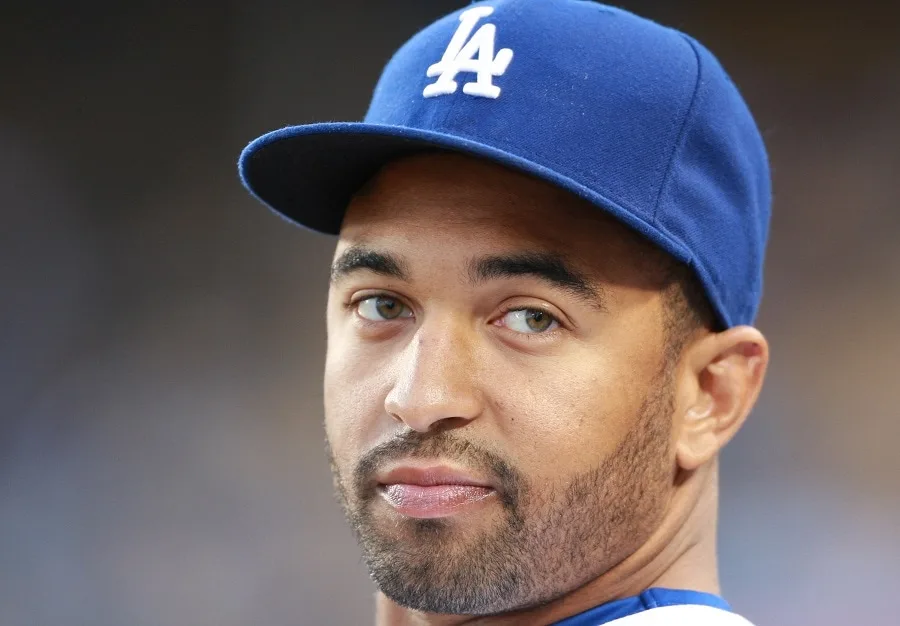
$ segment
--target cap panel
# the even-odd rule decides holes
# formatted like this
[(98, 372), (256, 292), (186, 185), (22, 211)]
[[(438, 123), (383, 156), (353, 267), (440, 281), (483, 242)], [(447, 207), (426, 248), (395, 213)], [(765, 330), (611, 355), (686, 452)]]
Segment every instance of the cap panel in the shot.
[(752, 116), (737, 88), (711, 53), (700, 44), (686, 37), (696, 49), (701, 68), (697, 96), (674, 156), (670, 173), (660, 195), (656, 224), (692, 251), (696, 267), (713, 296), (721, 299), (720, 308), (728, 313), (728, 325), (751, 323), (755, 317), (762, 292), (763, 262), (770, 218), (771, 191), (769, 166), (764, 146)]
[[(505, 72), (492, 80), (502, 91), (496, 99), (469, 96), (460, 92), (426, 99), (421, 92), (436, 79), (426, 76), (427, 69), (441, 58), (460, 25), (460, 11), (423, 30), (402, 47), (384, 70), (365, 122), (415, 127), (457, 135), (515, 152), (524, 158), (553, 165), (557, 170), (650, 219), (677, 138), (693, 94), (697, 76), (696, 57), (688, 44), (676, 33), (634, 15), (589, 2), (506, 2), (481, 3), (467, 7), (489, 6), (495, 10), (477, 24), (496, 26), (495, 50), (510, 49), (514, 55)], [(455, 78), (457, 84), (472, 80), (471, 74), (459, 73)]]

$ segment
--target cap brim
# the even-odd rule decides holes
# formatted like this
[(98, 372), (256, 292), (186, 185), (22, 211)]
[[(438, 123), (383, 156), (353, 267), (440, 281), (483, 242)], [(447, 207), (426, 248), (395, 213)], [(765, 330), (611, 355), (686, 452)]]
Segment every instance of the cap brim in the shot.
[(486, 159), (537, 177), (582, 197), (645, 236), (683, 262), (691, 262), (691, 256), (684, 247), (616, 203), (566, 176), (522, 157), (460, 136), (408, 127), (358, 123), (322, 123), (282, 128), (257, 138), (244, 149), (239, 160), (239, 172), (242, 182), (253, 195), (284, 217), (297, 224), (322, 233), (338, 235), (346, 208), (352, 196), (383, 166), (391, 160), (431, 149), (443, 149)]
[(401, 128), (383, 127), (359, 123), (326, 123), (284, 128), (261, 136), (246, 147), (239, 158), (239, 174), (244, 185), (253, 195), (281, 215), (298, 224), (323, 233), (335, 234), (339, 231), (345, 209), (353, 194), (386, 163), (394, 159), (442, 144), (440, 135)]

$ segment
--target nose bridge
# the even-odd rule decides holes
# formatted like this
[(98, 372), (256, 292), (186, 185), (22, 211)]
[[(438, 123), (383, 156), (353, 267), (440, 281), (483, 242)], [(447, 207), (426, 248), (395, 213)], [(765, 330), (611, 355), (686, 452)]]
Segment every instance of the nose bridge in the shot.
[(472, 420), (481, 412), (480, 391), (477, 384), (475, 346), (471, 333), (461, 321), (448, 318), (430, 320), (422, 324), (401, 355), (394, 384), (385, 401), (386, 411), (416, 431), (426, 432), (438, 422), (450, 419)]

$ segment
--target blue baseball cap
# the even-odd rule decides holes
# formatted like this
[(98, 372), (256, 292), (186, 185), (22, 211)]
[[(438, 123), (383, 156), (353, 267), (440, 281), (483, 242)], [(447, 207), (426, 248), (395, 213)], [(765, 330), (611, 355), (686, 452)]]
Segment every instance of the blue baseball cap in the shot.
[(363, 122), (313, 124), (287, 127), (261, 136), (246, 147), (238, 160), (241, 181), (254, 196), (290, 221), (319, 232), (337, 234), (351, 196), (388, 161), (425, 150), (442, 149), (482, 158), (537, 177), (590, 201), (693, 269), (724, 327), (753, 323), (761, 297), (764, 254), (770, 220), (771, 188), (767, 154), (757, 126), (741, 94), (711, 52), (689, 36), (630, 13), (588, 0), (492, 0), (473, 4), (433, 23), (404, 43), (385, 67)]

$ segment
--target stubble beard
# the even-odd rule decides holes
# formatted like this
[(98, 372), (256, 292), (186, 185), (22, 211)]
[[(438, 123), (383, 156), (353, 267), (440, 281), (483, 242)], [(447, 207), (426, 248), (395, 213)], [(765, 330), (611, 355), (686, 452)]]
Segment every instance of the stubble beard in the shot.
[[(370, 575), (382, 593), (399, 605), (429, 613), (465, 615), (488, 615), (532, 608), (547, 603), (602, 575), (642, 545), (658, 524), (663, 513), (674, 472), (668, 460), (670, 422), (673, 397), (670, 377), (664, 371), (643, 403), (634, 427), (600, 465), (571, 479), (567, 486), (543, 493), (533, 488), (520, 472), (498, 455), (473, 445), (446, 431), (430, 434), (409, 433), (374, 449), (359, 462), (348, 485), (330, 455), (338, 498), (363, 553)], [(454, 459), (466, 467), (479, 468), (498, 480), (502, 511), (501, 524), (473, 538), (450, 521), (439, 519), (409, 519), (387, 529), (377, 523), (372, 511), (373, 499), (379, 497), (367, 483), (373, 470), (387, 460), (414, 457)]]

